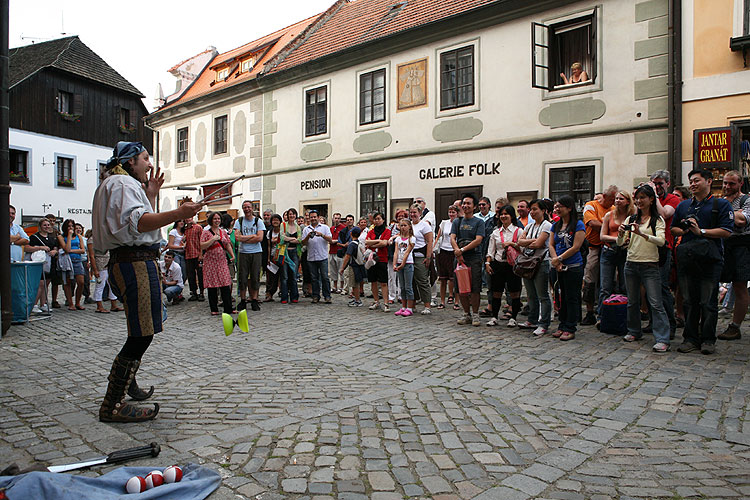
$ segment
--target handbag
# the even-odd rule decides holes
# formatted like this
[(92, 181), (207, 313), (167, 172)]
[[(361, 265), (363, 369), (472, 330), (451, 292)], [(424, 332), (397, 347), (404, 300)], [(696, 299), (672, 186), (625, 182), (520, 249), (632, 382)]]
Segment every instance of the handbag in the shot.
[[(514, 265), (520, 253), (515, 247), (509, 246), (504, 249), (504, 256), (505, 260), (510, 266), (514, 266)], [(516, 242), (518, 238), (518, 233), (520, 229), (516, 228), (512, 238), (512, 242)], [(503, 243), (505, 242), (502, 228), (498, 231), (500, 232), (501, 240)]]
[[(513, 267), (513, 273), (522, 278), (530, 279), (534, 279), (541, 263), (546, 256), (547, 252), (546, 246), (538, 249), (525, 248), (515, 260)], [(541, 225), (539, 225), (536, 236), (533, 237), (534, 241), (538, 237), (541, 230)]]
[(471, 292), (471, 271), (469, 267), (464, 264), (458, 264), (454, 271), (457, 281), (460, 295), (469, 295)]

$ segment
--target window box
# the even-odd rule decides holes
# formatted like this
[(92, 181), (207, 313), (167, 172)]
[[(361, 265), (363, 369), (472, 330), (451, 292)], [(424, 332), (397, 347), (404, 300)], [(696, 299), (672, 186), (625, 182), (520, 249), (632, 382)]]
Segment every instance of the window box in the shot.
[(73, 114), (65, 112), (58, 112), (62, 119), (66, 121), (73, 122), (77, 123), (81, 121), (81, 115), (77, 114)]
[(57, 185), (63, 187), (74, 187), (74, 181), (75, 180), (67, 178), (69, 179), (58, 179)]
[(126, 134), (131, 134), (135, 133), (136, 129), (134, 125), (130, 124), (131, 125), (120, 125), (119, 128), (120, 132)]
[(10, 172), (9, 177), (12, 182), (28, 183), (30, 182), (28, 176), (22, 173), (12, 172)]

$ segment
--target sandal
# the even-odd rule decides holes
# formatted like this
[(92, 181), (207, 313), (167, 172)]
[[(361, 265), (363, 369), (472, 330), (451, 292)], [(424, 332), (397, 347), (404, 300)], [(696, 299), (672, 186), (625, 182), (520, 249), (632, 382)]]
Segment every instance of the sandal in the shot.
[(437, 308), (438, 309), (445, 309), (445, 304), (442, 304), (442, 303), (438, 305)]
[(75, 311), (77, 310), (76, 307), (72, 306), (68, 306), (68, 310), (71, 311)]
[(561, 336), (559, 337), (561, 341), (566, 341), (571, 340), (575, 338), (575, 334), (571, 332), (563, 332)]
[(447, 301), (447, 302), (449, 305), (454, 303), (454, 299), (453, 297), (449, 297)]
[(507, 312), (503, 314), (503, 320), (509, 320), (513, 318), (512, 313), (508, 312)]
[(85, 310), (85, 307), (78, 305), (76, 305), (75, 308), (77, 310)]
[(117, 312), (124, 311), (124, 308), (118, 307), (114, 308), (111, 308), (110, 311), (113, 312)]
[(105, 309), (97, 309), (96, 308), (95, 313), (104, 313), (108, 314), (111, 312)]
[(217, 312), (211, 312), (211, 315), (213, 316), (217, 316), (221, 313)]
[(457, 311), (461, 309), (460, 305), (456, 303), (454, 303), (453, 307), (454, 308), (452, 309)]

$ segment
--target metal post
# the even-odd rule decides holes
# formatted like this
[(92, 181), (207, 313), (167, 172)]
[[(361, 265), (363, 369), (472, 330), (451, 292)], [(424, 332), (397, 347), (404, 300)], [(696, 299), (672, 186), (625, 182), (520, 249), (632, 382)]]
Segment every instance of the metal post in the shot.
[(4, 228), (0, 232), (0, 297), (2, 308), (2, 335), (6, 333), (10, 327), (12, 316), (10, 266), (10, 252), (9, 215), (10, 194), (9, 173), (9, 99), (8, 91), (9, 81), (9, 0), (0, 0), (0, 125), (0, 228)]

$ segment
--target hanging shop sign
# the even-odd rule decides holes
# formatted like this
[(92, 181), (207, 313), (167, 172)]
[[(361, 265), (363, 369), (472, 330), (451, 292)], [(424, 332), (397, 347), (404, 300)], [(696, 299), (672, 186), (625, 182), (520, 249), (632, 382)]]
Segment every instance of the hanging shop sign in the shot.
[(728, 127), (721, 128), (701, 129), (694, 130), (694, 168), (710, 169), (727, 168), (731, 168), (732, 164), (732, 130)]
[(490, 175), (496, 175), (500, 174), (500, 162), (493, 162), (491, 163), (481, 163), (466, 165), (459, 165), (427, 168), (419, 170), (419, 180), (469, 177), (476, 177)]

